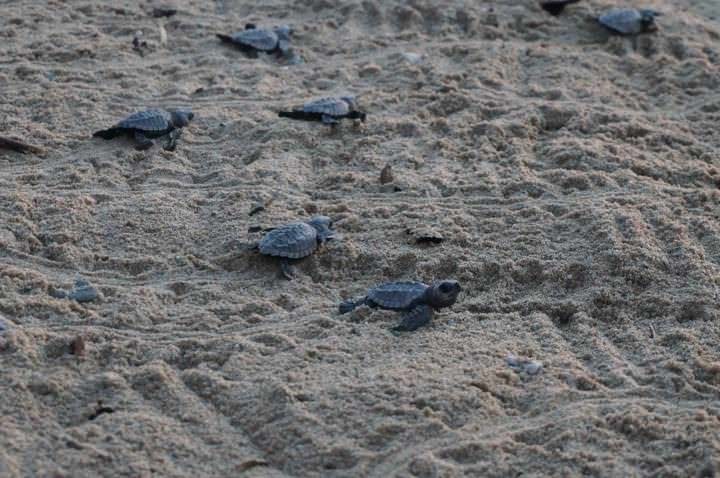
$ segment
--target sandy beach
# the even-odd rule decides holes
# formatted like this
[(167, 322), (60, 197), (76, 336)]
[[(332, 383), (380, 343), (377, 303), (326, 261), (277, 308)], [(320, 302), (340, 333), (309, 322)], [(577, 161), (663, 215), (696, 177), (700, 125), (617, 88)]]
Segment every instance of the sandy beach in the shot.
[[(398, 0), (138, 1), (0, 0), (0, 133), (42, 147), (40, 155), (0, 150), (0, 477), (9, 477), (535, 477), (714, 477), (720, 465), (720, 9), (717, 0), (582, 1), (553, 18), (532, 1)], [(458, 279), (464, 290), (454, 307), (437, 312), (430, 325), (411, 333), (391, 334), (398, 313), (362, 307), (341, 316), (337, 304), (385, 281)], [(298, 277), (291, 282), (281, 277), (277, 261), (253, 250), (264, 229), (317, 215), (331, 216), (340, 237), (297, 264)], [(131, 141), (92, 138), (93, 132), (148, 107), (191, 107), (195, 115), (174, 150), (135, 151)], [(248, 21), (263, 26), (290, 24), (299, 65), (266, 54), (252, 60), (214, 36), (241, 30)], [(366, 123), (345, 122), (337, 128), (280, 118), (276, 114), (308, 99), (353, 93), (368, 116)], [(632, 39), (608, 34), (595, 16), (618, 4), (656, 8), (659, 31)], [(98, 298), (87, 303), (57, 297), (81, 277), (98, 289)], [(508, 354), (543, 365), (534, 375), (507, 364)], [(153, 18), (154, 6), (177, 8), (172, 18)]]

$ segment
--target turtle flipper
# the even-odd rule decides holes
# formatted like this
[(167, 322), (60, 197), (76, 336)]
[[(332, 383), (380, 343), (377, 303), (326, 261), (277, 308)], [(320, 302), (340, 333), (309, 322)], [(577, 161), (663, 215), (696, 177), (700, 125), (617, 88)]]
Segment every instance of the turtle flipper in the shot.
[(338, 120), (332, 116), (326, 114), (322, 114), (321, 118), (321, 122), (325, 124), (328, 124), (333, 125), (338, 123)]
[(344, 314), (350, 312), (362, 304), (366, 303), (366, 296), (358, 299), (348, 299), (344, 301), (340, 304), (338, 309), (340, 314)]
[(93, 137), (99, 137), (107, 140), (112, 139), (119, 136), (125, 132), (120, 128), (109, 128), (109, 129), (97, 131), (98, 132), (93, 133)]
[(235, 43), (233, 38), (229, 35), (221, 34), (217, 33), (216, 36), (218, 38), (223, 42), (232, 44)]
[(293, 280), (296, 275), (295, 270), (288, 260), (287, 258), (282, 258), (280, 263), (281, 271), (284, 277), (289, 280)]
[(180, 129), (175, 129), (168, 134), (168, 140), (164, 147), (165, 151), (173, 151), (176, 149), (177, 141), (180, 138), (182, 130)]
[(144, 150), (148, 149), (154, 145), (153, 141), (145, 136), (141, 131), (136, 130), (134, 133), (134, 138), (136, 142), (136, 149), (140, 150)]
[(417, 306), (409, 311), (406, 315), (404, 315), (399, 325), (391, 329), (395, 332), (400, 332), (413, 331), (422, 326), (428, 324), (432, 317), (433, 313), (433, 309), (429, 306), (425, 304)]

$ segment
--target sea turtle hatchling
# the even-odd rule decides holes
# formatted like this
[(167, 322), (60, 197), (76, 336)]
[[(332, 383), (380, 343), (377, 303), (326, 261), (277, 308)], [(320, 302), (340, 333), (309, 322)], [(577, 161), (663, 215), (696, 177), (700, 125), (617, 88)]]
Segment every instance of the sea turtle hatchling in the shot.
[(132, 136), (136, 142), (136, 148), (142, 151), (153, 146), (152, 138), (157, 138), (168, 135), (168, 141), (165, 146), (165, 150), (173, 150), (180, 135), (181, 129), (189, 124), (195, 115), (188, 109), (174, 109), (170, 110), (156, 109), (150, 109), (138, 112), (132, 114), (115, 125), (111, 128), (95, 132), (93, 136), (108, 140), (123, 135)]
[(614, 8), (598, 17), (598, 22), (605, 27), (615, 33), (622, 35), (637, 35), (643, 33), (652, 32), (657, 30), (657, 25), (654, 19), (662, 13), (649, 9), (636, 9)]
[(338, 123), (340, 119), (359, 119), (364, 122), (366, 118), (366, 113), (357, 110), (356, 98), (352, 96), (342, 96), (340, 97), (325, 97), (307, 102), (302, 107), (294, 109), (291, 111), (279, 111), (278, 116), (292, 119), (308, 121), (319, 121), (325, 124), (333, 125)]
[(412, 331), (429, 323), (435, 310), (452, 306), (456, 301), (462, 288), (456, 280), (440, 280), (430, 285), (414, 281), (385, 283), (370, 289), (365, 297), (343, 301), (338, 308), (341, 314), (347, 313), (363, 304), (373, 308), (377, 308), (402, 311), (406, 312), (397, 326), (391, 330), (398, 332)]
[(272, 229), (263, 237), (258, 245), (260, 253), (265, 255), (279, 257), (282, 273), (287, 279), (292, 280), (295, 274), (290, 264), (290, 260), (303, 258), (313, 253), (319, 246), (327, 241), (336, 238), (335, 233), (332, 229), (332, 220), (325, 216), (316, 216), (305, 222), (294, 222)]
[(290, 36), (292, 32), (291, 28), (287, 25), (278, 26), (271, 29), (262, 28), (258, 28), (253, 24), (247, 24), (244, 30), (231, 35), (219, 34), (215, 35), (224, 42), (234, 45), (244, 52), (248, 56), (254, 58), (258, 58), (258, 53), (262, 52), (279, 56), (287, 55), (290, 51)]

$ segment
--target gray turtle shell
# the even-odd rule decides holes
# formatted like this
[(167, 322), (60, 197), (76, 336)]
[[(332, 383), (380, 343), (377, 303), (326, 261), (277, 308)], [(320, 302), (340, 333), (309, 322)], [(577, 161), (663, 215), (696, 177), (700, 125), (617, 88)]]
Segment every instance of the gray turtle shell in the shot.
[(151, 109), (145, 111), (137, 112), (120, 121), (116, 126), (118, 128), (139, 130), (145, 132), (157, 132), (155, 133), (165, 132), (174, 128), (171, 120), (172, 116), (169, 112), (159, 109)]
[(319, 113), (334, 116), (340, 116), (348, 114), (350, 111), (350, 104), (346, 101), (340, 98), (334, 97), (326, 97), (308, 102), (303, 105), (303, 111), (307, 113)]
[(262, 238), (259, 245), (260, 252), (266, 255), (290, 258), (295, 259), (305, 257), (314, 252), (317, 247), (317, 241), (318, 237), (316, 229), (304, 222), (296, 222), (282, 226), (271, 231)]
[(630, 35), (642, 33), (643, 29), (642, 22), (642, 15), (638, 10), (632, 9), (624, 9), (614, 8), (599, 17), (598, 20), (604, 26), (619, 33), (626, 35)]
[(273, 51), (278, 45), (279, 38), (276, 33), (270, 30), (264, 29), (247, 29), (232, 35), (233, 41), (239, 44), (251, 47), (263, 51)]
[(419, 302), (422, 298), (429, 286), (421, 282), (405, 281), (400, 282), (392, 282), (381, 284), (369, 290), (367, 297), (369, 300), (381, 308), (401, 310), (409, 308)]

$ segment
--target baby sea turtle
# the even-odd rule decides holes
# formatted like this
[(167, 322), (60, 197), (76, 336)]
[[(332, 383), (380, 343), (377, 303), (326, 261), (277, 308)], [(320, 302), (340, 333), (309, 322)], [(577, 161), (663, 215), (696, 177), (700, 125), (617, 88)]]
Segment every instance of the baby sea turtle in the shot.
[(75, 280), (73, 289), (69, 291), (58, 289), (50, 290), (50, 296), (60, 299), (66, 298), (72, 300), (82, 303), (91, 302), (99, 298), (99, 291), (86, 280), (81, 278)]
[(549, 13), (554, 16), (560, 15), (563, 11), (566, 6), (572, 4), (577, 3), (581, 0), (549, 0), (547, 1), (541, 1), (540, 4), (541, 8), (542, 8)]
[(316, 216), (306, 222), (293, 222), (271, 230), (263, 237), (258, 246), (261, 253), (265, 255), (280, 257), (280, 262), (282, 273), (287, 279), (292, 280), (294, 276), (294, 272), (289, 262), (292, 259), (298, 259), (311, 255), (322, 243), (335, 238), (335, 233), (332, 229), (332, 220), (325, 216)]
[(430, 285), (420, 282), (411, 281), (407, 282), (390, 282), (379, 285), (369, 290), (367, 296), (357, 299), (352, 299), (342, 302), (339, 307), (339, 312), (343, 314), (351, 311), (360, 305), (364, 304), (374, 308), (404, 311), (407, 313), (402, 317), (400, 324), (391, 330), (396, 331), (412, 331), (429, 323), (435, 310), (452, 306), (456, 301), (462, 287), (454, 280), (441, 280)]
[(355, 98), (351, 96), (344, 96), (340, 97), (325, 97), (305, 103), (301, 108), (294, 109), (291, 111), (280, 111), (277, 116), (299, 120), (312, 121), (319, 121), (323, 123), (332, 125), (338, 123), (340, 119), (359, 119), (364, 122), (366, 118), (366, 113), (358, 111)]
[(657, 25), (654, 19), (662, 13), (649, 9), (623, 9), (615, 8), (602, 15), (598, 19), (599, 23), (613, 32), (622, 35), (635, 35), (643, 33), (652, 32), (657, 30)]
[(258, 28), (253, 24), (247, 24), (244, 30), (231, 35), (215, 34), (223, 42), (235, 45), (251, 58), (257, 58), (260, 52), (282, 56), (288, 54), (290, 50), (290, 36), (292, 32), (288, 25), (283, 25), (272, 29)]
[(164, 148), (170, 151), (174, 149), (182, 128), (188, 125), (195, 115), (189, 109), (175, 109), (171, 110), (155, 109), (151, 109), (134, 113), (107, 130), (96, 131), (93, 136), (108, 140), (122, 135), (133, 136), (137, 144), (136, 148), (140, 150), (148, 149), (154, 144), (151, 138), (157, 138), (168, 135), (168, 141)]

